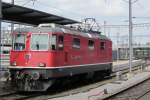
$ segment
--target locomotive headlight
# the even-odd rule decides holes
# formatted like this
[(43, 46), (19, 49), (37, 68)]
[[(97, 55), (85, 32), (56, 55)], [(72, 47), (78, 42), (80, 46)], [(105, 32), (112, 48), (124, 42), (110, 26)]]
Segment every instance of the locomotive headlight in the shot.
[(4, 73), (3, 77), (7, 79), (10, 77), (10, 72), (8, 71)]
[(46, 67), (46, 63), (39, 63), (39, 65), (37, 66), (42, 67)]
[(11, 63), (11, 66), (16, 66), (16, 64), (17, 66), (16, 61), (15, 61)]
[(39, 72), (33, 72), (32, 75), (31, 75), (33, 80), (37, 80), (41, 77), (40, 76)]

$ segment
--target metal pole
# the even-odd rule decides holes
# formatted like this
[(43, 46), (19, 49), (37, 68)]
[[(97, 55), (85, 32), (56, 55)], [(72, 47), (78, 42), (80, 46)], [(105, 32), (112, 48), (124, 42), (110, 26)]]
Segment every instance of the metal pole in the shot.
[[(13, 33), (14, 29), (14, 25), (12, 21), (11, 23), (11, 33)], [(15, 5), (14, 4), (14, 0), (11, 0), (11, 4)]]
[(117, 34), (117, 62), (119, 59), (119, 31)]
[(132, 0), (129, 0), (129, 61), (130, 73), (132, 72), (132, 63), (133, 53), (132, 40)]
[(106, 21), (104, 21), (104, 34), (106, 34)]
[(14, 4), (14, 0), (11, 0), (11, 4)]
[[(2, 33), (1, 35), (1, 29), (2, 17), (2, 0), (0, 0), (0, 55), (1, 53), (1, 49), (2, 43), (1, 39), (2, 41), (1, 37)], [(0, 57), (0, 70), (2, 68), (1, 63), (1, 54)]]

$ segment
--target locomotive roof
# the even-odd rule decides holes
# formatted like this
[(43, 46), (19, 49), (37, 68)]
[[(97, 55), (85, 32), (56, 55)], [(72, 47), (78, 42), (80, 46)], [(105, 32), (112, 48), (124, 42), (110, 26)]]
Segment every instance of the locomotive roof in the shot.
[(21, 28), (17, 28), (14, 32), (19, 33), (23, 33), (30, 32), (35, 33), (39, 33), (43, 34), (41, 33), (56, 32), (61, 32), (65, 34), (70, 34), (78, 36), (78, 35), (81, 36), (89, 38), (94, 38), (105, 39), (110, 40), (107, 36), (100, 34), (88, 32), (85, 32), (77, 30), (67, 27), (59, 25), (53, 24), (47, 27), (35, 27)]

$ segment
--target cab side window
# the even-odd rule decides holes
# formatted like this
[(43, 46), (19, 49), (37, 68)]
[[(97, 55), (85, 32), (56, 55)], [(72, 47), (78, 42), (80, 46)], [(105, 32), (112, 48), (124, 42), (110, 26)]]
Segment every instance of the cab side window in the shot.
[(106, 48), (106, 42), (100, 42), (100, 49), (103, 50)]
[(64, 37), (62, 36), (58, 36), (58, 50), (63, 50), (64, 46)]
[(94, 50), (94, 41), (90, 40), (88, 42), (88, 46), (89, 50)]
[(72, 47), (75, 48), (80, 49), (80, 39), (76, 38), (73, 39)]
[(56, 50), (56, 35), (52, 35), (51, 37), (50, 35), (50, 49), (52, 50)]

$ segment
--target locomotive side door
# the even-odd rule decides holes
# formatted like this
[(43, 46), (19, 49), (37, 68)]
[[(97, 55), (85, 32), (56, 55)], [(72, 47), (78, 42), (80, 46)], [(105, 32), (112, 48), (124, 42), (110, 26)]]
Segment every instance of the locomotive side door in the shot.
[(58, 35), (57, 42), (58, 46), (57, 44), (59, 54), (58, 52), (58, 55), (59, 58), (62, 66), (62, 64), (67, 65), (68, 63), (68, 53), (69, 52), (65, 51), (64, 46), (64, 35)]
[(107, 54), (106, 45), (106, 41), (104, 40), (100, 40), (100, 57), (102, 62), (106, 61), (107, 59)]

